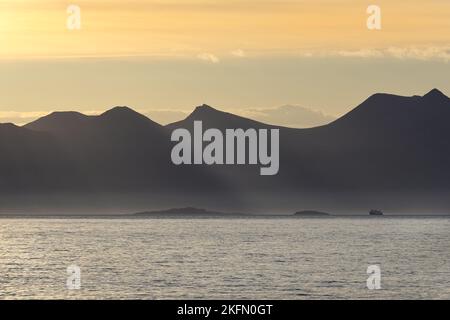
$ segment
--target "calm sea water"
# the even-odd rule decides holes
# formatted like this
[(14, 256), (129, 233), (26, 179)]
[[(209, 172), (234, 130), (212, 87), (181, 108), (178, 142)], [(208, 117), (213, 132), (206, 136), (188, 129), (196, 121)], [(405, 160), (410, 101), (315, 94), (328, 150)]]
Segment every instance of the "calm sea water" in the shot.
[[(56, 219), (0, 218), (0, 299), (42, 298), (85, 299), (91, 298), (104, 299), (345, 299), (399, 299), (426, 298), (437, 299), (450, 298), (450, 218), (388, 218), (242, 218), (112, 219), (60, 218)], [(380, 265), (382, 290), (368, 290), (366, 286), (368, 265)], [(68, 290), (66, 286), (68, 265), (78, 265), (81, 270), (81, 290)]]

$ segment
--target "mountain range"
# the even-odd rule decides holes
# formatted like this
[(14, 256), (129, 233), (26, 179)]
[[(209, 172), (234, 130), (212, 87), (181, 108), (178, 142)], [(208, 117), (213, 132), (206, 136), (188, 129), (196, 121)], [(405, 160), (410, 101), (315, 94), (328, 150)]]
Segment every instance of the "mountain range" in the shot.
[[(163, 126), (127, 107), (116, 107), (98, 116), (89, 116), (76, 112), (55, 112), (21, 127), (10, 124), (0, 124), (0, 199), (3, 203), (0, 212), (12, 212), (34, 208), (62, 210), (68, 207), (91, 211), (100, 208), (111, 208), (136, 210), (178, 205), (182, 206), (213, 206), (217, 209), (246, 210), (259, 210), (263, 208), (274, 211), (309, 209), (340, 211), (344, 212), (362, 210), (367, 206), (401, 212), (411, 210), (427, 213), (450, 212), (450, 164), (450, 99), (436, 88), (423, 96), (406, 97), (387, 94), (375, 94), (345, 115), (327, 125), (305, 129), (279, 127), (223, 112), (206, 105), (199, 106), (184, 120)], [(204, 128), (232, 129), (267, 128), (280, 130), (280, 170), (277, 176), (260, 176), (257, 166), (174, 166), (170, 158), (170, 151), (174, 144), (170, 139), (171, 131), (177, 128), (192, 130), (194, 120), (202, 120)]]

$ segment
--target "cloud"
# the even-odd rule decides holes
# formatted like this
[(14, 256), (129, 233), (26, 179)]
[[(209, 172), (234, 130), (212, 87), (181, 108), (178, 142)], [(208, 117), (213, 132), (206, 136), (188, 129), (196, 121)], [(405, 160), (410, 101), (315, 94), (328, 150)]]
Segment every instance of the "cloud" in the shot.
[(387, 54), (396, 58), (402, 59), (407, 58), (413, 58), (421, 60), (438, 59), (443, 60), (447, 62), (450, 61), (450, 47), (435, 47), (431, 46), (424, 48), (414, 48), (416, 47), (408, 48), (399, 48), (393, 47), (386, 49)]
[(405, 59), (428, 60), (439, 60), (449, 62), (450, 60), (450, 46), (428, 46), (426, 47), (398, 47), (376, 48), (368, 49), (346, 50), (313, 51), (307, 51), (300, 53), (304, 57), (327, 57), (334, 56), (356, 58), (388, 58)]
[(241, 49), (238, 49), (231, 51), (231, 53), (233, 56), (241, 58), (246, 57), (246, 53)]
[(328, 124), (336, 119), (334, 116), (328, 115), (322, 112), (304, 107), (292, 105), (285, 105), (277, 108), (255, 109), (244, 109), (235, 111), (240, 115), (263, 122), (276, 125), (297, 128), (308, 128)]
[(36, 119), (49, 114), (50, 112), (41, 111), (25, 112), (4, 111), (0, 111), (0, 123), (13, 123), (17, 125), (23, 125), (32, 121), (36, 120)]
[[(323, 125), (334, 121), (336, 118), (319, 111), (299, 106), (290, 105), (287, 105), (275, 108), (252, 108), (248, 109), (240, 108), (223, 110), (238, 115), (266, 123), (288, 127), (303, 128), (313, 127)], [(193, 110), (175, 109), (138, 109), (137, 111), (145, 115), (154, 121), (164, 125), (185, 119)]]
[(197, 57), (202, 60), (213, 63), (219, 63), (220, 61), (220, 60), (216, 55), (209, 53), (201, 53), (203, 54), (199, 54)]
[(342, 50), (335, 52), (336, 55), (344, 57), (349, 57), (370, 58), (381, 58), (385, 56), (385, 52), (378, 50), (366, 49), (362, 49), (360, 50), (355, 50), (351, 51), (347, 50)]

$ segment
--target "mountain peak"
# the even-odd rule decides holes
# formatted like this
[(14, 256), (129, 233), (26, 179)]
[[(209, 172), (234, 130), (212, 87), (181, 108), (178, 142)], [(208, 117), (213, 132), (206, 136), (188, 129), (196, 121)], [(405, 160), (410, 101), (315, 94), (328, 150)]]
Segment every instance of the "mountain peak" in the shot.
[(101, 116), (117, 115), (134, 114), (138, 114), (137, 112), (130, 108), (126, 106), (116, 106), (104, 112)]
[(46, 131), (50, 129), (59, 131), (63, 131), (69, 128), (78, 128), (82, 122), (83, 123), (89, 119), (90, 117), (81, 113), (72, 111), (57, 111), (49, 114), (27, 124), (23, 127), (33, 130), (42, 131)]
[(429, 100), (433, 100), (448, 99), (448, 97), (439, 90), (435, 88), (433, 89), (425, 95), (424, 94), (423, 98)]
[(150, 124), (157, 127), (161, 126), (144, 115), (126, 106), (117, 106), (106, 111), (99, 116), (101, 120), (110, 122), (116, 124), (131, 124), (136, 125), (138, 124), (147, 126), (146, 125)]
[(195, 108), (194, 111), (183, 120), (167, 125), (168, 128), (187, 128), (192, 127), (194, 121), (202, 121), (205, 128), (230, 129), (235, 128), (247, 129), (250, 128), (268, 128), (272, 126), (227, 112), (216, 109), (208, 105), (204, 104)]
[(194, 110), (188, 117), (188, 119), (195, 120), (202, 120), (204, 121), (209, 119), (209, 120), (213, 118), (216, 119), (224, 117), (228, 117), (229, 115), (228, 113), (221, 111), (210, 106), (205, 104), (204, 104), (200, 106), (197, 106)]
[(195, 108), (194, 113), (198, 113), (211, 112), (213, 111), (218, 112), (218, 110), (206, 104), (202, 104), (202, 105)]
[(90, 117), (79, 112), (73, 111), (55, 111), (46, 116), (45, 116), (41, 118), (45, 118), (60, 121), (70, 121), (82, 119)]

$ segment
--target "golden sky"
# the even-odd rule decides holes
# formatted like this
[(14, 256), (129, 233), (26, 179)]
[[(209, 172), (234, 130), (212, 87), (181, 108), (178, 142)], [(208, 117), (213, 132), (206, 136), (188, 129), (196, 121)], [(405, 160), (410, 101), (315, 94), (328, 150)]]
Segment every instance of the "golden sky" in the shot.
[[(442, 48), (448, 48), (450, 33), (450, 0), (376, 0), (382, 11), (382, 31), (369, 31), (366, 26), (367, 15), (366, 8), (373, 2), (357, 0), (134, 0), (74, 0), (69, 2), (64, 0), (0, 0), (0, 57), (12, 58), (35, 57), (96, 56), (201, 56), (212, 61), (222, 55), (327, 54), (333, 53), (371, 55), (373, 50), (415, 50), (416, 54), (421, 54), (420, 50), (432, 47), (436, 56)], [(81, 30), (69, 31), (66, 26), (68, 4), (76, 4), (81, 10)]]
[[(150, 0), (0, 0), (0, 122), (24, 123), (54, 110), (76, 110), (92, 114), (101, 112), (116, 105), (127, 105), (145, 113), (158, 121), (165, 123), (182, 118), (197, 105), (206, 103), (224, 110), (255, 117), (268, 122), (306, 126), (304, 119), (311, 119), (310, 125), (342, 115), (375, 92), (386, 92), (404, 95), (423, 94), (435, 87), (450, 95), (450, 0)], [(367, 30), (367, 7), (373, 3), (381, 7), (381, 30)], [(68, 5), (77, 5), (81, 11), (81, 30), (68, 30)], [(279, 106), (298, 105), (300, 109)], [(286, 115), (284, 120), (279, 117), (282, 112)]]

